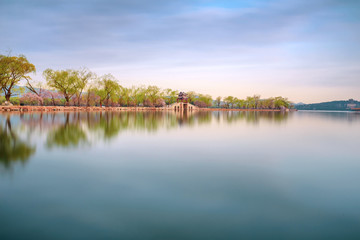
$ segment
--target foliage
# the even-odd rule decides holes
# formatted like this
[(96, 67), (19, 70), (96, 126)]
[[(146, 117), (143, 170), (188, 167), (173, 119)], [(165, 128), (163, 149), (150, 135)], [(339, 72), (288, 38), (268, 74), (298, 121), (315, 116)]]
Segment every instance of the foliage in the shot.
[(189, 91), (188, 93), (187, 91), (188, 102), (192, 104), (194, 104), (194, 101), (197, 99), (195, 99), (197, 94), (193, 91)]
[(85, 68), (75, 71), (75, 72), (77, 76), (76, 96), (77, 100), (77, 105), (80, 106), (80, 105), (82, 94), (85, 88), (90, 85), (90, 81), (95, 79), (96, 77), (96, 75), (87, 69)]
[(78, 80), (79, 80), (76, 72), (72, 70), (58, 70), (46, 69), (43, 73), (44, 76), (46, 80), (48, 86), (53, 89), (58, 90), (64, 97), (66, 101), (66, 105), (69, 105), (70, 99), (77, 93), (78, 87)]
[(166, 104), (164, 100), (165, 99), (159, 98), (157, 98), (154, 104), (155, 107), (164, 107)]
[(10, 99), (10, 103), (14, 105), (20, 105), (20, 102), (19, 97), (13, 97), (11, 98)]
[(0, 163), (6, 167), (4, 168), (10, 168), (12, 164), (18, 161), (25, 163), (30, 156), (35, 153), (35, 147), (29, 145), (28, 141), (24, 141), (12, 130), (11, 123), (9, 115), (8, 114), (5, 125), (4, 127), (0, 126)]
[(289, 102), (287, 98), (279, 97), (264, 99), (260, 99), (260, 95), (256, 95), (252, 96), (245, 97), (247, 98), (245, 99), (239, 99), (235, 97), (231, 96), (228, 96), (224, 98), (225, 107), (228, 108), (235, 108), (256, 109), (275, 109), (290, 108), (292, 105), (290, 101)]
[(218, 96), (215, 101), (216, 107), (218, 107), (219, 108), (221, 104), (222, 97), (220, 96)]
[(170, 105), (176, 102), (179, 92), (177, 90), (173, 90), (169, 88), (167, 89), (165, 89), (163, 93), (164, 97), (164, 99), (167, 105)]
[(98, 80), (98, 87), (96, 90), (96, 94), (99, 96), (100, 100), (100, 107), (105, 101), (106, 106), (109, 106), (112, 102), (116, 102), (119, 92), (121, 88), (114, 76), (110, 75), (112, 74), (108, 74), (103, 76)]
[(162, 93), (160, 88), (156, 86), (148, 86), (147, 90), (146, 88), (146, 94), (145, 92), (146, 99), (147, 99), (153, 104), (151, 105), (155, 105), (156, 101), (160, 98), (162, 97)]
[(21, 96), (21, 98), (19, 100), (21, 105), (43, 105), (43, 98), (42, 98), (34, 93), (30, 93), (30, 92)]
[(24, 55), (14, 56), (8, 56), (0, 55), (0, 87), (3, 91), (5, 95), (6, 100), (10, 102), (10, 99), (13, 94), (13, 90), (16, 85), (23, 79), (29, 80), (32, 78), (27, 74), (31, 73), (35, 73), (36, 69), (34, 65), (30, 63)]
[[(46, 69), (43, 73), (46, 80), (46, 84), (32, 81), (28, 73), (35, 73), (35, 66), (28, 62), (25, 56), (13, 57), (0, 55), (0, 87), (4, 91), (6, 99), (11, 100), (13, 104), (34, 105), (54, 105), (101, 106), (104, 104), (107, 106), (128, 106), (135, 107), (139, 106), (150, 107), (161, 107), (175, 103), (178, 97), (179, 91), (168, 88), (163, 90), (157, 86), (133, 86), (129, 88), (120, 86), (115, 77), (110, 74), (105, 75), (98, 78), (95, 74), (85, 68), (77, 70), (70, 69), (64, 70), (58, 70)], [(188, 102), (201, 108), (212, 107), (221, 107), (222, 105), (227, 108), (264, 109), (280, 109), (293, 107), (287, 98), (279, 97), (261, 99), (259, 95), (248, 96), (244, 100), (233, 96), (219, 97), (214, 101), (210, 95), (197, 93), (193, 91), (188, 91), (187, 96)], [(14, 87), (21, 79), (25, 79), (27, 88), (31, 93), (24, 94), (20, 99), (14, 98), (10, 98), (16, 91), (23, 92), (25, 88), (19, 87)]]
[(209, 95), (198, 94), (198, 95), (194, 103), (194, 105), (199, 107), (202, 108), (213, 106), (212, 105), (213, 100), (211, 96)]

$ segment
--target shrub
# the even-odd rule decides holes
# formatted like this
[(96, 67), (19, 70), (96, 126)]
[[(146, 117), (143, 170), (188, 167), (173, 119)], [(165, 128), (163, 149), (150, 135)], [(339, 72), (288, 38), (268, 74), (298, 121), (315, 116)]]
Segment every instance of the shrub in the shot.
[(33, 93), (25, 93), (19, 100), (20, 104), (23, 105), (28, 105), (35, 106), (42, 105), (43, 101), (43, 99), (37, 95)]
[(161, 98), (157, 98), (159, 99), (156, 99), (155, 103), (155, 107), (164, 107), (166, 105), (165, 101)]
[(12, 97), (14, 98), (10, 98), (10, 103), (14, 105), (20, 105), (20, 101), (18, 97)]
[(148, 99), (147, 98), (144, 102), (144, 106), (147, 107), (154, 107), (154, 106), (150, 100)]

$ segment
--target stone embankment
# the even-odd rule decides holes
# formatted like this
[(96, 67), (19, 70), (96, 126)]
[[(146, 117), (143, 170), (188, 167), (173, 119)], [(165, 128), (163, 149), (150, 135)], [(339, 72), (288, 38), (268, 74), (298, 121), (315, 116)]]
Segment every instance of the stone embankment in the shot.
[[(101, 111), (176, 111), (172, 108), (166, 107), (161, 107), (157, 108), (153, 107), (74, 107), (52, 106), (0, 106), (0, 112), (55, 112), (80, 111), (84, 112)], [(285, 111), (277, 109), (275, 110), (269, 109), (233, 109), (203, 108), (198, 108), (193, 110), (208, 111)], [(291, 110), (287, 109), (286, 111), (297, 111), (295, 110)]]
[(78, 107), (72, 106), (74, 107), (52, 106), (0, 106), (0, 112), (33, 112), (37, 111), (48, 112), (55, 112), (76, 111), (82, 111), (86, 112), (95, 111), (156, 111), (173, 110), (168, 108), (142, 107)]

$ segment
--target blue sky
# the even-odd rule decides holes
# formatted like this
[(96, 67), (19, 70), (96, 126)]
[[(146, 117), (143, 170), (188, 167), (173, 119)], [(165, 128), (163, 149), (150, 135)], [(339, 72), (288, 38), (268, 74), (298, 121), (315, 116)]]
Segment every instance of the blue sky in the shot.
[(141, 0), (79, 0), (34, 0), (30, 1), (8, 0), (0, 0), (0, 53), (4, 54), (11, 50), (12, 54), (25, 54), (37, 68), (36, 80), (43, 80), (42, 71), (47, 68), (60, 69), (87, 67), (98, 74), (112, 73), (122, 85), (129, 86), (143, 84), (154, 84), (164, 88), (169, 87), (183, 91), (192, 90), (203, 93), (209, 93), (214, 97), (231, 95), (243, 98), (249, 95), (259, 94), (263, 97), (283, 95), (296, 102), (312, 102), (351, 98), (360, 99), (360, 0), (294, 0), (213, 1), (201, 0), (197, 1)]

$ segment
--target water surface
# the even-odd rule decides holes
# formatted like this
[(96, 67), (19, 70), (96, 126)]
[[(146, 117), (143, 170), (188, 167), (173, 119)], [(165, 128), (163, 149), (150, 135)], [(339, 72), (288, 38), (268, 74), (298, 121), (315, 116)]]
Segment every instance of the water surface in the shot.
[(158, 112), (47, 113), (0, 115), (0, 239), (360, 239), (360, 114), (348, 112), (299, 112), (286, 113), (260, 112), (205, 112), (181, 114)]

